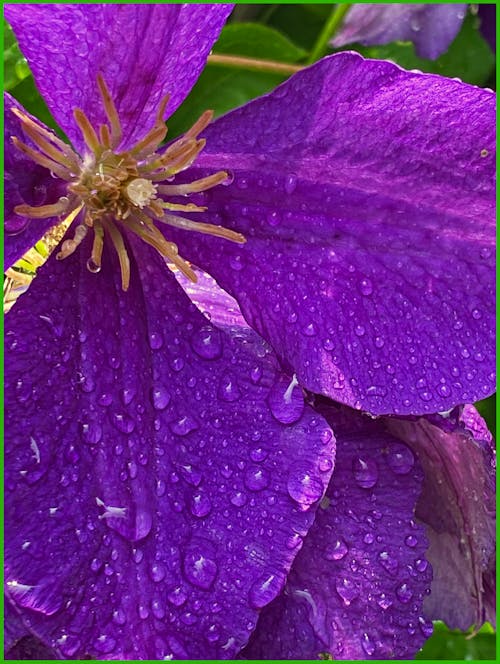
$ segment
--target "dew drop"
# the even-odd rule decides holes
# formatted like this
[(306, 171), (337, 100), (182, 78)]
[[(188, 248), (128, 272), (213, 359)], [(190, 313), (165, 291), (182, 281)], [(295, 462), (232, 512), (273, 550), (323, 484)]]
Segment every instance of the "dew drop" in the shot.
[(285, 180), (285, 185), (284, 187), (286, 194), (290, 195), (294, 192), (297, 186), (297, 177), (296, 175), (292, 173), (287, 176)]
[(387, 571), (392, 575), (396, 574), (399, 567), (399, 564), (397, 559), (389, 554), (390, 553), (386, 551), (381, 551), (378, 556), (378, 561), (386, 571)]
[(95, 445), (101, 441), (103, 432), (100, 424), (96, 422), (82, 424), (82, 438), (84, 442), (91, 445)]
[(347, 578), (338, 579), (335, 586), (337, 594), (340, 596), (343, 601), (345, 606), (350, 606), (353, 600), (358, 597), (359, 593), (355, 585), (352, 581)]
[(273, 386), (270, 391), (268, 398), (268, 402), (272, 415), (280, 422), (286, 424), (290, 424), (299, 420), (302, 415), (304, 408), (304, 400), (302, 391), (294, 377), (290, 383), (284, 378), (280, 378)]
[(151, 333), (149, 337), (149, 342), (151, 349), (156, 350), (160, 349), (163, 345), (164, 342), (163, 337), (160, 333)]
[(218, 397), (223, 400), (229, 402), (233, 402), (239, 400), (241, 397), (241, 393), (236, 382), (235, 378), (225, 375), (222, 379), (219, 385), (218, 392)]
[(252, 585), (249, 592), (249, 602), (252, 607), (256, 609), (260, 609), (270, 603), (280, 592), (285, 582), (285, 578), (283, 576), (272, 573), (263, 575), (256, 581)]
[(307, 468), (296, 467), (292, 469), (288, 478), (287, 486), (287, 490), (291, 498), (298, 503), (302, 511), (305, 511), (322, 497), (324, 489), (322, 482), (316, 477), (314, 473)]
[(396, 594), (399, 600), (403, 603), (408, 603), (411, 599), (413, 597), (413, 593), (406, 583), (402, 583), (404, 584), (399, 585), (396, 590)]
[(360, 281), (359, 288), (362, 295), (367, 296), (371, 295), (373, 292), (373, 286), (371, 281), (369, 278), (365, 278)]
[(204, 493), (198, 492), (191, 497), (190, 506), (191, 513), (195, 516), (199, 518), (205, 517), (211, 512), (212, 506), (210, 499)]
[(406, 536), (404, 541), (407, 546), (411, 548), (415, 548), (417, 546), (418, 542), (417, 538), (413, 535), (410, 535)]
[(151, 388), (150, 395), (151, 402), (153, 406), (156, 410), (163, 410), (168, 407), (171, 399), (170, 393), (167, 390), (163, 385), (157, 385)]
[(361, 488), (366, 489), (372, 488), (377, 483), (378, 477), (378, 469), (376, 461), (370, 457), (357, 457), (353, 459), (352, 466), (352, 470), (355, 481)]
[(250, 468), (246, 472), (244, 480), (245, 486), (249, 489), (253, 491), (259, 491), (266, 488), (269, 484), (270, 479), (268, 473), (264, 469), (260, 468)]
[(160, 582), (164, 579), (166, 575), (166, 571), (164, 566), (160, 563), (155, 563), (151, 566), (150, 573), (151, 579), (155, 582)]
[(343, 559), (348, 552), (348, 547), (343, 539), (338, 539), (333, 545), (327, 549), (325, 556), (327, 560), (339, 560)]
[(222, 343), (220, 331), (211, 326), (205, 326), (193, 333), (191, 340), (192, 347), (196, 354), (200, 357), (208, 360), (215, 359), (221, 355), (222, 351)]
[(390, 446), (387, 456), (387, 463), (393, 472), (398, 475), (404, 475), (409, 473), (413, 468), (415, 460), (413, 453), (409, 448), (402, 444), (395, 443)]
[(374, 654), (375, 650), (376, 649), (374, 644), (369, 637), (365, 632), (362, 636), (362, 645), (363, 649), (368, 656), (372, 656)]
[(190, 433), (200, 428), (197, 421), (193, 417), (186, 415), (170, 423), (169, 422), (169, 427), (173, 433), (179, 436), (186, 436)]
[(218, 570), (217, 564), (203, 549), (200, 544), (188, 550), (184, 559), (183, 570), (186, 578), (193, 586), (207, 590), (211, 588), (215, 580)]
[(179, 607), (183, 605), (187, 599), (187, 594), (182, 587), (178, 586), (170, 591), (167, 595), (167, 600), (174, 606)]

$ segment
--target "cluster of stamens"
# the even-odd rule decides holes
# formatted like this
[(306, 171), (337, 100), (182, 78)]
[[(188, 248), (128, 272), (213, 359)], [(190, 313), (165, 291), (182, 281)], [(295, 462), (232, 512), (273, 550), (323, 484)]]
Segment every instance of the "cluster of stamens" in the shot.
[(123, 291), (128, 289), (130, 278), (130, 263), (123, 235), (125, 229), (139, 237), (157, 250), (168, 263), (172, 263), (190, 279), (196, 282), (196, 275), (191, 267), (178, 253), (177, 246), (165, 238), (156, 225), (156, 221), (186, 230), (206, 233), (240, 243), (246, 242), (243, 235), (213, 224), (196, 222), (173, 213), (182, 212), (201, 212), (207, 209), (191, 203), (183, 204), (169, 202), (161, 197), (184, 196), (205, 191), (227, 180), (229, 173), (222, 171), (186, 184), (174, 184), (174, 177), (191, 166), (205, 145), (205, 140), (197, 137), (212, 119), (213, 113), (207, 110), (186, 133), (160, 153), (159, 149), (167, 134), (167, 128), (163, 119), (169, 95), (161, 100), (153, 127), (134, 147), (125, 151), (118, 151), (123, 133), (116, 107), (103, 77), (99, 74), (97, 81), (108, 123), (100, 125), (97, 132), (82, 109), (75, 109), (74, 117), (90, 152), (81, 156), (53, 133), (16, 108), (11, 111), (20, 119), (23, 130), (38, 149), (34, 149), (13, 136), (15, 146), (39, 165), (47, 168), (56, 176), (67, 182), (67, 192), (54, 203), (36, 207), (21, 204), (14, 209), (17, 214), (31, 218), (59, 217), (68, 224), (79, 218), (73, 238), (63, 241), (57, 258), (62, 260), (73, 253), (92, 228), (94, 236), (91, 254), (87, 262), (88, 269), (94, 273), (100, 270), (105, 236), (110, 239), (119, 258)]

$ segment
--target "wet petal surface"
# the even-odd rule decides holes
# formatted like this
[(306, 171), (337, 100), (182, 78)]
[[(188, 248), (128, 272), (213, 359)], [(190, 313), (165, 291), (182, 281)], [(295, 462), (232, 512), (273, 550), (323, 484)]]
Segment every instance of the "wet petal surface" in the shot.
[(204, 132), (208, 143), (198, 162), (212, 169), (229, 169), (235, 178), (232, 185), (216, 187), (198, 200), (210, 210), (197, 217), (238, 230), (248, 239), (243, 247), (175, 232), (181, 253), (214, 276), (220, 285), (237, 299), (248, 322), (271, 343), (278, 354), (309, 390), (373, 413), (420, 413), (446, 410), (457, 403), (478, 400), (494, 390), (494, 99), (491, 92), (433, 75), (406, 72), (387, 62), (367, 61), (352, 53), (329, 57), (292, 77), (274, 92), (220, 118)]
[(15, 136), (32, 147), (30, 139), (21, 131), (19, 121), (9, 109), (14, 107), (29, 115), (21, 105), (7, 93), (4, 93), (5, 116), (4, 121), (4, 167), (5, 171), (4, 190), (5, 199), (4, 216), (4, 264), (5, 270), (25, 254), (44, 234), (58, 220), (53, 218), (47, 219), (29, 219), (14, 212), (14, 207), (24, 203), (30, 205), (42, 205), (55, 202), (63, 192), (59, 181), (51, 176), (49, 172), (24, 155), (12, 144), (11, 137)]
[(58, 123), (77, 148), (84, 147), (72, 115), (74, 107), (82, 108), (96, 127), (106, 119), (100, 107), (96, 76), (100, 72), (108, 83), (124, 129), (123, 146), (131, 145), (152, 127), (161, 96), (171, 94), (166, 116), (171, 115), (184, 99), (198, 78), (211, 48), (232, 9), (232, 5), (161, 5), (98, 5), (86, 7), (75, 5), (9, 5), (4, 13), (15, 31), (21, 49), (28, 60), (38, 87)]
[(335, 48), (358, 42), (367, 45), (376, 45), (385, 44), (395, 41), (414, 41), (417, 54), (424, 58), (435, 59), (445, 52), (459, 31), (467, 10), (467, 4), (435, 4), (431, 5), (385, 4), (380, 3), (376, 5), (356, 4), (350, 9), (339, 31), (331, 43)]
[[(310, 524), (332, 470), (333, 436), (322, 418), (305, 405), (289, 424), (276, 417), (268, 397), (274, 386), (284, 380), (269, 349), (249, 330), (230, 336), (214, 326), (191, 304), (159, 257), (140, 245), (131, 259), (131, 284), (128, 293), (121, 292), (118, 263), (105, 247), (101, 273), (92, 275), (85, 266), (89, 246), (60, 262), (50, 259), (7, 317), (6, 442), (7, 591), (31, 631), (65, 658), (132, 659), (232, 658), (243, 646), (254, 628), (259, 610), (277, 595)], [(294, 388), (294, 404), (301, 393)], [(289, 406), (285, 400), (278, 415)]]
[(419, 458), (425, 473), (425, 480), (422, 495), (417, 505), (416, 515), (426, 526), (426, 533), (430, 543), (428, 554), (434, 571), (431, 595), (425, 601), (425, 611), (430, 618), (444, 620), (450, 628), (465, 630), (474, 625), (479, 627), (486, 621), (495, 622), (494, 586), (495, 570), (495, 453), (492, 438), (483, 420), (473, 406), (466, 406), (446, 417), (422, 418), (415, 422), (400, 420), (388, 420), (388, 429), (411, 446)]
[[(422, 471), (409, 448), (385, 432), (381, 424), (346, 409), (342, 412), (330, 407), (322, 411), (334, 429), (337, 440), (337, 457), (331, 482), (306, 541), (294, 564), (283, 593), (262, 612), (256, 631), (243, 654), (250, 659), (318, 659), (320, 654), (328, 653), (335, 659), (411, 659), (432, 632), (432, 624), (424, 617), (422, 605), (424, 596), (429, 590), (432, 573), (425, 556), (427, 543), (422, 526), (417, 525), (413, 519), (414, 509), (422, 484)], [(399, 454), (406, 455), (406, 466), (396, 463)]]

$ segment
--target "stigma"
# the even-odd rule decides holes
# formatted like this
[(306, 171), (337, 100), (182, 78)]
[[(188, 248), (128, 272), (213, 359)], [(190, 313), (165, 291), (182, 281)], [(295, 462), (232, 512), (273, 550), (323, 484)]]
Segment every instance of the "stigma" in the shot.
[(163, 118), (170, 95), (163, 97), (159, 105), (153, 126), (136, 145), (124, 152), (119, 149), (123, 133), (117, 110), (109, 90), (102, 76), (98, 75), (97, 82), (107, 121), (96, 129), (81, 109), (75, 109), (73, 114), (87, 148), (85, 155), (80, 155), (52, 132), (15, 107), (11, 109), (21, 122), (22, 129), (36, 148), (30, 146), (15, 137), (11, 139), (15, 147), (36, 163), (50, 170), (52, 174), (66, 182), (66, 194), (53, 203), (41, 206), (20, 205), (13, 209), (17, 214), (31, 218), (61, 217), (61, 223), (69, 225), (78, 219), (72, 238), (64, 240), (55, 258), (62, 260), (73, 254), (90, 231), (93, 235), (92, 249), (86, 266), (93, 273), (100, 272), (104, 240), (110, 241), (118, 256), (120, 266), (122, 290), (127, 291), (130, 281), (130, 263), (124, 235), (129, 231), (157, 250), (168, 264), (175, 266), (192, 281), (196, 281), (196, 274), (188, 262), (179, 255), (177, 245), (167, 240), (158, 227), (158, 223), (190, 231), (205, 233), (238, 243), (246, 242), (243, 235), (220, 226), (194, 221), (178, 214), (183, 212), (196, 213), (208, 209), (192, 203), (181, 204), (170, 202), (170, 197), (200, 193), (229, 180), (229, 173), (221, 171), (189, 183), (175, 184), (175, 176), (191, 166), (205, 146), (205, 140), (197, 138), (212, 120), (213, 111), (206, 111), (184, 135), (165, 148), (160, 149), (168, 131)]

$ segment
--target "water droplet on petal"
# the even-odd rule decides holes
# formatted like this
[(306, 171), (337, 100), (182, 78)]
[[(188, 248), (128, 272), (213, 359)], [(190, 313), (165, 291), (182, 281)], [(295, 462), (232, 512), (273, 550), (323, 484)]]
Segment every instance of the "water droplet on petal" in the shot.
[(288, 195), (292, 194), (295, 190), (297, 186), (297, 177), (295, 174), (291, 173), (286, 177), (285, 182), (285, 191)]
[(218, 392), (218, 397), (223, 400), (228, 402), (232, 402), (236, 401), (241, 398), (241, 393), (234, 377), (229, 376), (225, 375), (222, 379), (219, 385)]
[(360, 281), (359, 288), (360, 286), (360, 291), (364, 296), (368, 296), (372, 294), (373, 290), (373, 286), (371, 281), (369, 278), (365, 278)]
[(222, 344), (220, 331), (211, 326), (204, 326), (194, 333), (191, 339), (191, 344), (193, 349), (198, 355), (204, 359), (214, 359), (220, 356), (222, 352)]
[(181, 417), (177, 420), (173, 422), (169, 423), (169, 427), (174, 434), (181, 436), (185, 436), (199, 428), (198, 422), (192, 417), (187, 415)]
[(167, 599), (172, 605), (177, 607), (181, 606), (186, 602), (187, 598), (187, 594), (182, 587), (178, 586), (172, 590), (167, 594)]
[(190, 509), (192, 514), (197, 517), (200, 518), (207, 516), (210, 512), (212, 507), (211, 501), (206, 494), (200, 492), (196, 492), (192, 497), (190, 503)]
[(260, 468), (251, 468), (246, 471), (244, 482), (247, 488), (253, 491), (259, 491), (266, 488), (269, 484), (270, 479), (268, 473), (264, 469)]
[(399, 600), (403, 603), (408, 603), (411, 599), (413, 597), (413, 593), (406, 583), (402, 583), (404, 584), (399, 585), (396, 590), (396, 594)]
[(378, 469), (376, 461), (370, 457), (358, 457), (353, 459), (352, 466), (352, 471), (356, 482), (361, 488), (368, 489), (373, 487), (377, 483), (378, 477)]
[(399, 564), (397, 559), (389, 554), (386, 550), (379, 553), (378, 558), (379, 563), (392, 575), (395, 575), (399, 567)]
[(160, 563), (153, 563), (150, 571), (151, 579), (155, 582), (161, 582), (165, 578), (166, 574), (166, 570), (164, 566)]
[(291, 498), (298, 503), (302, 511), (305, 511), (322, 497), (324, 490), (322, 482), (312, 471), (307, 468), (298, 467), (294, 467), (290, 472), (287, 484), (287, 489)]
[(414, 465), (415, 459), (413, 452), (405, 445), (398, 443), (392, 443), (390, 446), (387, 456), (387, 463), (393, 472), (398, 475), (404, 475), (409, 473), (412, 469)]
[(374, 654), (375, 650), (375, 645), (369, 637), (365, 632), (362, 636), (362, 645), (363, 649), (368, 656), (372, 656)]
[(168, 407), (171, 399), (170, 393), (167, 390), (163, 385), (157, 385), (151, 388), (150, 396), (153, 407), (157, 410), (163, 410)]
[(260, 609), (270, 603), (280, 592), (285, 582), (285, 577), (274, 573), (270, 573), (261, 576), (258, 580), (254, 582), (249, 591), (249, 602), (252, 607), (256, 609)]
[(275, 419), (284, 424), (290, 424), (299, 420), (302, 415), (304, 407), (304, 399), (302, 391), (294, 377), (290, 383), (284, 378), (279, 379), (272, 387), (268, 397), (269, 406)]
[(189, 548), (184, 559), (183, 569), (186, 579), (193, 585), (199, 588), (207, 590), (211, 588), (215, 580), (218, 570), (217, 564), (204, 549), (200, 543)]
[(418, 542), (417, 538), (413, 535), (409, 535), (405, 537), (405, 543), (408, 547), (413, 548), (417, 547)]
[(338, 579), (335, 586), (338, 594), (344, 602), (345, 606), (349, 606), (353, 600), (357, 598), (359, 594), (358, 590), (356, 586), (351, 580), (347, 578)]
[(340, 560), (345, 557), (348, 552), (348, 547), (343, 539), (338, 539), (332, 546), (328, 548), (325, 555), (326, 559), (331, 560)]

